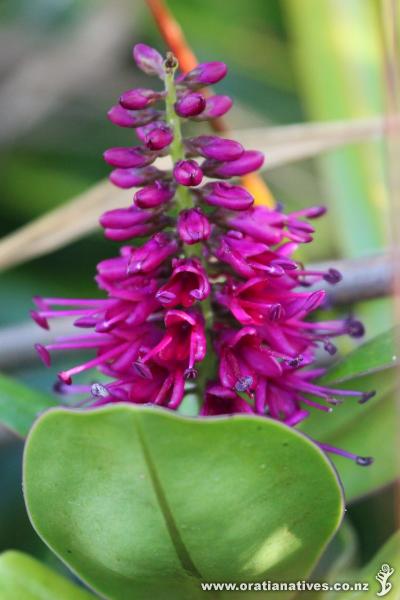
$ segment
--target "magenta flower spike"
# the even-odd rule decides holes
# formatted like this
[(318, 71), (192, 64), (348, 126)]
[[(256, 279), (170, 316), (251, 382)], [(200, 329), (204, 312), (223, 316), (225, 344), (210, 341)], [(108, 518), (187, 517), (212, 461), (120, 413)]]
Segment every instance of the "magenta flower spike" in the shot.
[[(310, 408), (330, 412), (345, 399), (355, 398), (362, 404), (375, 394), (325, 386), (318, 382), (325, 370), (315, 366), (317, 350), (333, 355), (337, 349), (332, 340), (341, 334), (357, 338), (365, 333), (362, 324), (352, 317), (343, 320), (317, 319), (316, 311), (323, 311), (326, 292), (317, 288), (320, 281), (334, 286), (342, 277), (336, 269), (308, 270), (293, 257), (300, 244), (312, 242), (314, 229), (308, 221), (322, 215), (326, 208), (317, 206), (286, 214), (281, 210), (254, 205), (254, 197), (236, 181), (225, 181), (261, 168), (264, 158), (260, 151), (246, 150), (237, 142), (212, 135), (184, 138), (181, 120), (203, 121), (224, 115), (232, 105), (230, 97), (217, 95), (206, 98), (199, 90), (224, 78), (228, 69), (220, 62), (203, 63), (186, 75), (176, 75), (178, 63), (170, 53), (165, 61), (155, 49), (139, 43), (132, 52), (139, 69), (162, 80), (163, 89), (141, 88), (125, 92), (107, 115), (118, 126), (135, 129), (140, 145), (111, 148), (103, 154), (107, 163), (115, 167), (110, 176), (111, 183), (123, 189), (135, 188), (130, 206), (106, 211), (99, 220), (107, 238), (123, 243), (117, 256), (98, 262), (95, 280), (103, 297), (91, 299), (35, 298), (36, 309), (30, 314), (38, 325), (47, 330), (52, 319), (68, 317), (78, 333), (35, 348), (42, 361), (49, 367), (53, 351), (92, 350), (94, 356), (60, 373), (56, 390), (62, 394), (88, 393), (88, 407), (120, 402), (159, 405), (177, 411), (189, 390), (198, 397), (200, 417), (246, 413), (259, 418), (275, 419), (293, 428), (310, 416)], [(363, 466), (371, 463), (370, 457), (361, 457), (321, 443), (321, 449), (348, 457)], [(79, 375), (86, 371), (100, 372), (103, 383), (79, 384)], [(169, 154), (172, 165), (161, 170), (155, 161)], [(213, 179), (199, 188), (204, 176)]]

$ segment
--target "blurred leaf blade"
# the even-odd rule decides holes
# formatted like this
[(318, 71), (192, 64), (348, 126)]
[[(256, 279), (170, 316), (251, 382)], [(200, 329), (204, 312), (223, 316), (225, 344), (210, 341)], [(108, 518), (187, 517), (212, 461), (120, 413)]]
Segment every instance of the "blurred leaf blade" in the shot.
[(8, 551), (0, 555), (0, 597), (4, 600), (49, 600), (50, 597), (56, 600), (94, 600), (95, 596), (77, 586), (28, 555), (15, 551)]
[(396, 455), (396, 395), (397, 368), (396, 347), (400, 330), (395, 328), (368, 341), (352, 352), (329, 370), (320, 382), (334, 387), (367, 392), (375, 390), (377, 395), (361, 406), (354, 398), (347, 398), (343, 404), (335, 408), (333, 414), (327, 415), (312, 409), (310, 416), (301, 426), (301, 430), (320, 441), (362, 456), (372, 456), (375, 462), (367, 468), (360, 468), (352, 461), (339, 456), (332, 457), (344, 485), (346, 500), (351, 501), (363, 495), (368, 494), (396, 479), (399, 474), (399, 465)]
[(37, 392), (29, 388), (15, 380), (0, 373), (0, 422), (20, 436), (26, 436), (32, 424), (42, 411), (58, 405), (52, 396)]
[[(369, 585), (368, 590), (363, 590), (348, 592), (329, 592), (324, 597), (325, 600), (335, 600), (340, 598), (342, 600), (374, 600), (378, 595), (397, 598), (400, 585), (400, 531), (397, 531), (384, 545), (376, 554), (366, 566), (359, 570), (342, 573), (342, 580), (345, 576), (347, 582), (352, 583), (361, 582)], [(387, 580), (389, 585), (386, 594), (382, 594), (382, 587), (376, 579), (376, 575), (381, 571), (383, 565), (387, 565), (394, 570), (392, 574)]]
[[(331, 2), (286, 0), (285, 4), (295, 43), (295, 50), (304, 100), (312, 119), (339, 119), (373, 115), (382, 112), (383, 104), (380, 82), (380, 53), (377, 12), (370, 0), (338, 0)], [(337, 229), (339, 251), (346, 255), (357, 256), (380, 248), (385, 241), (386, 203), (382, 150), (379, 146), (370, 144), (356, 149), (347, 149), (336, 152), (321, 161), (339, 225)]]

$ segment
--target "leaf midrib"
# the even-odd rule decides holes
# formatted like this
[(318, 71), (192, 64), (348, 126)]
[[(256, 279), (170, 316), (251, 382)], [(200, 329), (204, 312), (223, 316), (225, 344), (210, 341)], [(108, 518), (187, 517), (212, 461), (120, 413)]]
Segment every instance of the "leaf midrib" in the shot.
[(139, 441), (143, 455), (150, 477), (151, 482), (162, 514), (172, 543), (178, 558), (184, 571), (191, 577), (200, 580), (203, 578), (197, 569), (181, 537), (163, 488), (143, 433), (139, 418), (135, 418), (135, 424)]

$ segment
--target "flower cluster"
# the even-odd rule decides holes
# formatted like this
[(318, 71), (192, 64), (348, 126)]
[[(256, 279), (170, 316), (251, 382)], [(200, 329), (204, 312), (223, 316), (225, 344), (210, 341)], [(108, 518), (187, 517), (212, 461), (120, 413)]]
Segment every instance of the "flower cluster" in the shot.
[[(328, 412), (346, 396), (354, 396), (364, 403), (372, 394), (329, 388), (314, 382), (324, 371), (313, 366), (318, 347), (333, 355), (337, 349), (331, 339), (344, 333), (357, 338), (363, 334), (362, 324), (352, 319), (319, 321), (309, 320), (309, 315), (324, 304), (325, 292), (314, 287), (321, 279), (335, 285), (342, 277), (333, 269), (323, 272), (306, 270), (292, 257), (300, 244), (311, 242), (314, 229), (308, 221), (325, 213), (321, 206), (286, 214), (280, 210), (255, 205), (252, 195), (234, 179), (258, 169), (265, 159), (259, 151), (245, 150), (239, 142), (210, 135), (182, 138), (181, 125), (184, 120), (203, 121), (222, 116), (233, 104), (228, 96), (205, 94), (205, 87), (221, 80), (227, 73), (225, 64), (218, 62), (203, 63), (187, 74), (176, 76), (177, 62), (171, 54), (165, 59), (154, 49), (139, 43), (132, 52), (139, 69), (164, 81), (161, 91), (143, 88), (126, 91), (107, 115), (113, 124), (134, 129), (140, 142), (137, 146), (110, 148), (103, 157), (114, 169), (109, 178), (119, 188), (137, 188), (130, 208), (117, 208), (102, 215), (100, 222), (108, 239), (124, 243), (118, 256), (98, 263), (96, 281), (107, 297), (99, 299), (36, 298), (37, 309), (31, 314), (39, 325), (48, 329), (48, 319), (73, 315), (75, 327), (86, 330), (83, 335), (63, 338), (47, 346), (36, 345), (44, 364), (50, 365), (50, 351), (93, 348), (96, 357), (59, 374), (58, 391), (90, 392), (92, 407), (115, 402), (150, 403), (177, 410), (189, 389), (196, 387), (201, 416), (246, 413), (276, 419), (294, 427), (306, 418), (311, 407)], [(74, 375), (95, 368), (107, 377), (107, 383), (86, 386), (71, 384)], [(371, 460), (323, 445), (325, 450), (344, 454), (360, 464), (369, 464)], [(172, 160), (171, 169), (161, 170), (153, 163), (168, 155)]]

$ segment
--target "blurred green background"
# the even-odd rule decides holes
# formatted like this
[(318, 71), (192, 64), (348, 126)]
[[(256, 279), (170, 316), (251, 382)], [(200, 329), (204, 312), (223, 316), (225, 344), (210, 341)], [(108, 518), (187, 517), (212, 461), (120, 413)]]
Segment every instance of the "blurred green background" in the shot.
[[(100, 156), (108, 146), (129, 145), (133, 136), (129, 130), (117, 130), (104, 116), (122, 90), (146, 84), (131, 61), (131, 46), (140, 41), (166, 50), (143, 0), (118, 1), (84, 0), (7, 0), (0, 3), (0, 156), (1, 235), (7, 234), (67, 200), (107, 175), (109, 169)], [(199, 60), (222, 60), (229, 64), (229, 76), (219, 86), (219, 92), (231, 95), (236, 102), (228, 120), (232, 128), (258, 128), (311, 121), (324, 121), (383, 115), (385, 108), (385, 88), (382, 15), (382, 2), (375, 0), (171, 0), (167, 1)], [(316, 203), (330, 206), (329, 215), (319, 222), (315, 243), (307, 249), (304, 258), (311, 260), (368, 255), (381, 251), (388, 243), (389, 200), (386, 192), (383, 142), (371, 141), (331, 152), (315, 159), (291, 163), (267, 173), (267, 181), (277, 199), (289, 210)], [(93, 278), (96, 261), (116, 253), (116, 245), (104, 241), (100, 231), (57, 251), (2, 274), (0, 328), (26, 321), (32, 295), (58, 296), (95, 295)], [(0, 502), (0, 549), (13, 547), (49, 556), (27, 522), (20, 487), (21, 443), (4, 434), (0, 443), (0, 473), (2, 492)], [(390, 488), (349, 508), (349, 516), (358, 533), (362, 561), (370, 557), (394, 529), (394, 490)], [(59, 362), (48, 372), (37, 361), (8, 366), (7, 372), (39, 389), (50, 390)], [(391, 322), (391, 307), (384, 299), (349, 308), (365, 319), (370, 334), (385, 330)]]

